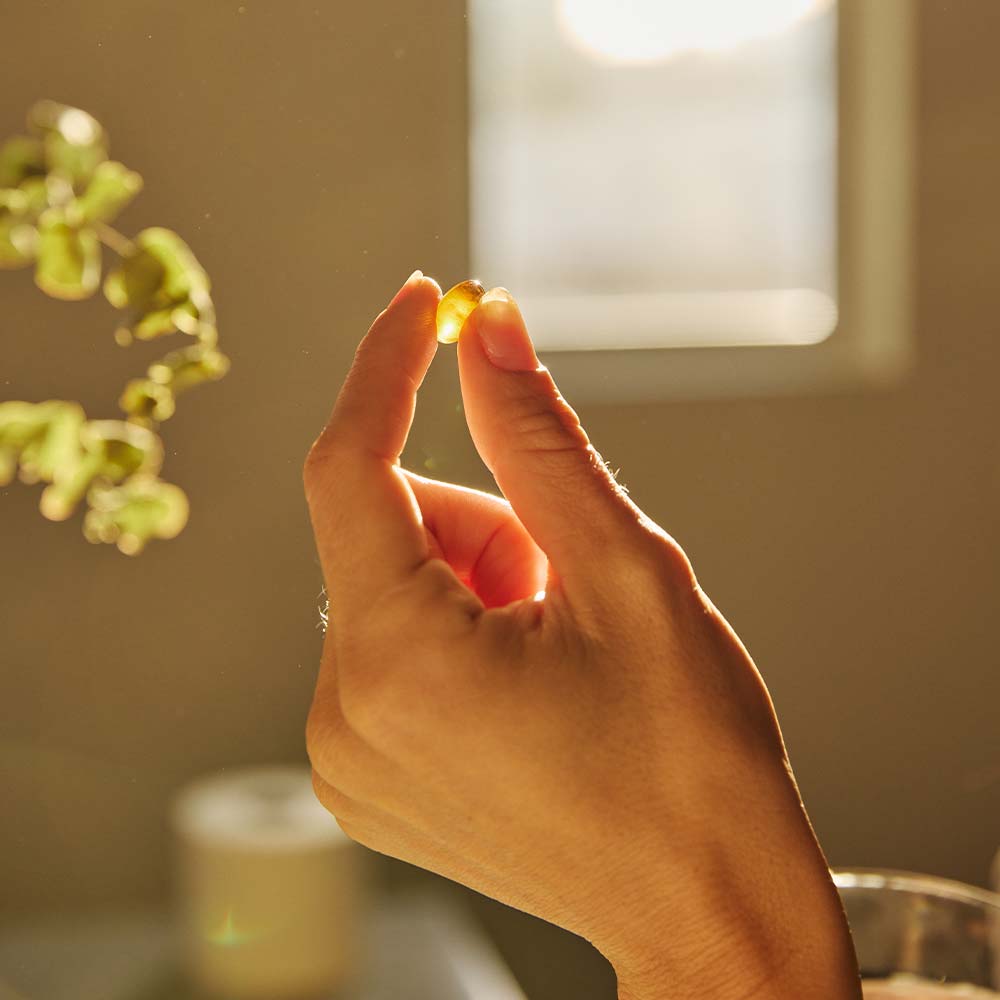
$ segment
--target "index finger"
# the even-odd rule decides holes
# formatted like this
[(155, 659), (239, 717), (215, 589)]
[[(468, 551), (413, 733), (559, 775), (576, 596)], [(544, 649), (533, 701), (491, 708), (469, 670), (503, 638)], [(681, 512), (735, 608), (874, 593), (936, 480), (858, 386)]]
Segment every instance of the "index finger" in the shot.
[(417, 503), (397, 464), (413, 419), (416, 394), (437, 348), (435, 317), (441, 291), (436, 282), (417, 271), (410, 277), (387, 308), (376, 319), (359, 346), (328, 423), (308, 453), (304, 471), (305, 490), (331, 605), (362, 607), (370, 603), (376, 595), (401, 581), (428, 558), (428, 546)]

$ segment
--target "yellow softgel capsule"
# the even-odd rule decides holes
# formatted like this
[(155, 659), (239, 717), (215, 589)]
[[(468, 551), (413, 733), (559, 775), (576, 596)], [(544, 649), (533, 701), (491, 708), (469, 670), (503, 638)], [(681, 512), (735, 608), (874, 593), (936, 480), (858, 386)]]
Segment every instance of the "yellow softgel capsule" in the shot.
[(438, 305), (436, 316), (437, 340), (443, 344), (449, 344), (457, 341), (465, 320), (478, 304), (486, 290), (478, 280), (470, 279), (453, 286), (443, 296)]

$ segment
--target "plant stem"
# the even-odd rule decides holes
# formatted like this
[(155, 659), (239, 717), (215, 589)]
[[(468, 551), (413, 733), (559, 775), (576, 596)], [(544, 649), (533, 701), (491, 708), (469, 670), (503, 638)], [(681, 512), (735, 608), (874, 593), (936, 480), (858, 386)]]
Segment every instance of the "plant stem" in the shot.
[(124, 235), (105, 223), (98, 222), (91, 225), (101, 242), (119, 256), (124, 258), (133, 255), (136, 249), (135, 244)]

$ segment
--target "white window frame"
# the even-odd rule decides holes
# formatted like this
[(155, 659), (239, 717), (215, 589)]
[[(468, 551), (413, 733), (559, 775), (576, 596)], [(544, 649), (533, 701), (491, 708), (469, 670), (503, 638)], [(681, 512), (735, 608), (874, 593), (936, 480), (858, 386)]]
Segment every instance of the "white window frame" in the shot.
[(838, 0), (837, 89), (838, 93), (837, 196), (838, 251), (837, 328), (828, 338), (816, 344), (695, 347), (673, 346), (653, 349), (540, 351), (541, 360), (552, 369), (570, 399), (599, 402), (638, 402), (677, 398), (704, 398), (846, 390), (892, 385), (901, 380), (912, 365), (913, 238), (916, 5), (910, 0)]

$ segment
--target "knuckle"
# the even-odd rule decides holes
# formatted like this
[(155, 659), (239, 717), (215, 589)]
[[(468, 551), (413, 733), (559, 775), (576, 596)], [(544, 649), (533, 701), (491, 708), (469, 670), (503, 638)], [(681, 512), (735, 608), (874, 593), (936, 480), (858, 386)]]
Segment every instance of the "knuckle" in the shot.
[(359, 845), (377, 851), (375, 839), (366, 827), (361, 823), (342, 815), (334, 813), (334, 818), (343, 833), (351, 840)]
[(406, 679), (399, 676), (399, 622), (383, 601), (356, 616), (338, 636), (336, 650), (339, 711), (344, 727), (369, 744), (392, 709), (392, 689)]
[(419, 644), (415, 643), (405, 653), (394, 651), (394, 661), (377, 667), (369, 660), (368, 669), (345, 672), (342, 688), (342, 713), (347, 726), (364, 744), (384, 753), (405, 752), (415, 738), (419, 740), (422, 724), (426, 717), (427, 688), (433, 683), (432, 673), (428, 669), (428, 658)]
[(582, 453), (588, 449), (589, 440), (573, 410), (559, 397), (555, 400), (528, 396), (515, 402), (504, 416), (505, 436), (515, 442), (520, 451), (547, 453)]
[(334, 780), (349, 783), (348, 779), (352, 772), (352, 760), (347, 735), (342, 724), (337, 724), (323, 712), (314, 707), (310, 712), (307, 720), (305, 738), (307, 755), (313, 768), (327, 780)]
[(464, 641), (473, 634), (484, 608), (481, 601), (458, 581), (452, 568), (442, 559), (428, 559), (413, 572), (407, 581), (383, 596), (365, 613), (355, 619), (340, 637), (337, 650), (339, 705), (346, 727), (369, 745), (389, 749), (419, 730), (428, 684), (457, 683), (449, 668), (466, 648)]
[(342, 677), (342, 712), (346, 724), (364, 740), (372, 746), (383, 746), (400, 724), (401, 717), (405, 717), (406, 695), (405, 690), (408, 686), (398, 664), (384, 663), (377, 668), (369, 657), (364, 669), (344, 670)]
[(307, 496), (313, 493), (321, 479), (323, 471), (329, 460), (330, 443), (328, 431), (324, 429), (311, 445), (303, 461), (302, 476)]
[(344, 821), (352, 825), (362, 824), (365, 820), (365, 813), (363, 807), (355, 800), (334, 785), (328, 782), (314, 770), (312, 774), (312, 786), (317, 799), (327, 811), (334, 815), (338, 822)]
[(326, 425), (311, 445), (305, 457), (303, 465), (303, 475), (306, 480), (319, 478), (331, 465), (335, 466), (346, 457), (346, 446), (343, 440), (344, 436), (332, 417), (330, 422)]
[(342, 701), (343, 716), (349, 729), (365, 745), (391, 757), (406, 753), (426, 732), (428, 689), (432, 683), (423, 651), (417, 645), (404, 653), (396, 650), (393, 663), (363, 673), (355, 671), (349, 683), (344, 685)]
[(310, 710), (306, 721), (305, 734), (306, 752), (314, 768), (323, 762), (319, 759), (324, 754), (328, 738), (328, 726), (315, 705)]
[(617, 592), (635, 597), (643, 594), (673, 602), (687, 592), (694, 592), (697, 583), (693, 568), (685, 552), (675, 540), (660, 529), (640, 524), (638, 532), (628, 532), (624, 543), (610, 544), (605, 547), (602, 559), (602, 575)]
[(660, 558), (670, 571), (678, 576), (686, 583), (695, 579), (692, 565), (687, 555), (681, 546), (670, 535), (659, 537)]
[(307, 718), (305, 730), (305, 739), (307, 755), (314, 769), (326, 774), (331, 773), (329, 766), (336, 735), (334, 728), (324, 712), (314, 704)]
[(641, 564), (653, 573), (662, 588), (672, 595), (679, 595), (689, 592), (693, 593), (698, 583), (690, 560), (680, 545), (669, 535), (657, 531), (651, 535)]

